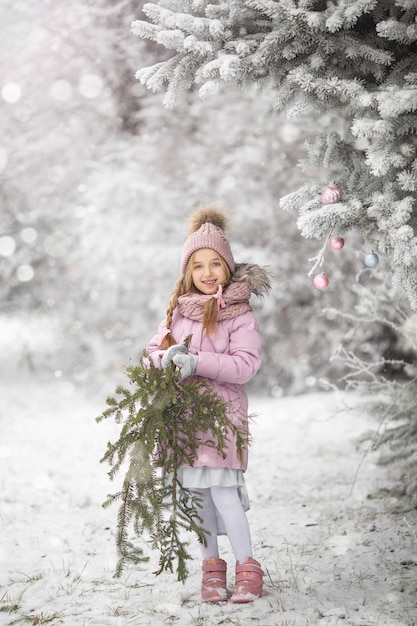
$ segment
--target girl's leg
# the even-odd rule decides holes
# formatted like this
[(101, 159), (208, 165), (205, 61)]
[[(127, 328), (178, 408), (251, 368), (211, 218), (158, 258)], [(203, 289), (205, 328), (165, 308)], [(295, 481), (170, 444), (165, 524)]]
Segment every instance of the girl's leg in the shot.
[(231, 546), (237, 561), (243, 563), (248, 557), (252, 557), (252, 545), (249, 524), (240, 500), (237, 487), (210, 487), (212, 501), (222, 517)]
[(218, 558), (219, 556), (217, 533), (217, 525), (215, 507), (210, 493), (210, 489), (199, 489), (202, 498), (201, 509), (199, 510), (199, 514), (202, 519), (201, 527), (209, 533), (211, 533), (206, 535), (207, 546), (201, 544), (201, 553), (203, 560), (211, 558)]
[(211, 487), (211, 493), (213, 501), (223, 519), (230, 542), (236, 558), (236, 571), (235, 588), (231, 599), (233, 603), (246, 603), (251, 602), (256, 598), (262, 596), (263, 578), (264, 573), (259, 562), (253, 559), (251, 539), (249, 525), (236, 487)]
[(201, 507), (199, 513), (202, 519), (201, 527), (210, 533), (206, 537), (207, 545), (201, 544), (201, 552), (203, 560), (202, 573), (201, 598), (203, 602), (214, 603), (223, 602), (227, 600), (226, 578), (226, 571), (227, 565), (225, 561), (219, 558), (217, 536), (217, 524), (215, 507), (210, 494), (210, 489), (201, 489), (200, 492), (202, 499)]

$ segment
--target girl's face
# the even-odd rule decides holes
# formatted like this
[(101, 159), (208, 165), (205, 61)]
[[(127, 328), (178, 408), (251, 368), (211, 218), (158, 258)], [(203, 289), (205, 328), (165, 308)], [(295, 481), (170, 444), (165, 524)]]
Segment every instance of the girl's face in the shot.
[(193, 254), (191, 260), (191, 274), (193, 283), (195, 288), (204, 294), (209, 295), (214, 295), (217, 291), (220, 284), (223, 286), (226, 282), (228, 278), (225, 263), (220, 255), (215, 251), (211, 249), (200, 249)]

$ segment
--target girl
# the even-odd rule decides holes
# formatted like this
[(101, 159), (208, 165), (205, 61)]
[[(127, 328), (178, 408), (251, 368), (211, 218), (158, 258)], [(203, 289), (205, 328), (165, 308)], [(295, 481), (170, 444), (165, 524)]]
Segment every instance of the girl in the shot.
[[(234, 424), (238, 421), (246, 432), (248, 425), (248, 401), (244, 385), (254, 377), (260, 366), (261, 341), (258, 324), (249, 302), (251, 292), (260, 295), (269, 291), (270, 285), (266, 271), (258, 266), (249, 264), (236, 265), (228, 242), (225, 236), (226, 218), (217, 208), (198, 209), (190, 218), (190, 233), (183, 247), (181, 261), (181, 275), (174, 288), (168, 306), (166, 320), (160, 324), (159, 330), (146, 349), (156, 366), (165, 368), (172, 363), (176, 364), (181, 380), (194, 376), (210, 379), (215, 391), (228, 402), (228, 417)], [(234, 438), (230, 434), (225, 458), (203, 443), (199, 446), (193, 466), (181, 468), (180, 480), (184, 487), (198, 490), (202, 501), (200, 514), (203, 529), (208, 530), (207, 545), (201, 545), (203, 577), (201, 594), (203, 602), (218, 602), (227, 600), (226, 581), (226, 562), (219, 558), (217, 534), (227, 534), (236, 559), (236, 574), (235, 587), (231, 600), (235, 603), (251, 602), (262, 594), (263, 574), (261, 566), (253, 557), (250, 531), (245, 511), (249, 508), (244, 478), (248, 457), (247, 447), (238, 455)], [(192, 336), (188, 351), (182, 343), (188, 335)]]

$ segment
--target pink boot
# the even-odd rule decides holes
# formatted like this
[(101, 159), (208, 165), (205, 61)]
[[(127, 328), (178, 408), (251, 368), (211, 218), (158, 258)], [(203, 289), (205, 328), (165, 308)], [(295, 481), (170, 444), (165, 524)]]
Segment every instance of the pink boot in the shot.
[(236, 562), (236, 574), (235, 589), (231, 599), (233, 603), (248, 603), (253, 601), (257, 598), (262, 596), (263, 576), (264, 573), (259, 562), (250, 557), (249, 556), (243, 564)]
[(202, 577), (201, 598), (203, 602), (209, 603), (222, 602), (227, 600), (226, 580), (226, 569), (227, 565), (224, 560), (217, 558), (211, 558), (203, 560), (202, 570), (203, 574)]

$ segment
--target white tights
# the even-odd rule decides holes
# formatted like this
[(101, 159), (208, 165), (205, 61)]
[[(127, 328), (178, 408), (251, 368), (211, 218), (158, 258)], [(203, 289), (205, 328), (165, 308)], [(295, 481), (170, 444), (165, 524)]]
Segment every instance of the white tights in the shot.
[(206, 536), (207, 546), (201, 545), (201, 552), (203, 560), (209, 558), (219, 558), (217, 532), (216, 509), (221, 516), (223, 520), (228, 538), (237, 561), (243, 563), (248, 557), (252, 557), (252, 547), (250, 531), (248, 521), (240, 500), (237, 487), (225, 487), (217, 486), (204, 489), (198, 489), (202, 497), (201, 509), (199, 513), (202, 519), (202, 528), (211, 533)]

